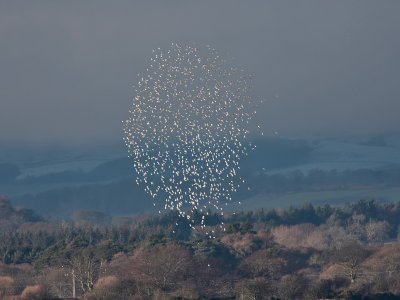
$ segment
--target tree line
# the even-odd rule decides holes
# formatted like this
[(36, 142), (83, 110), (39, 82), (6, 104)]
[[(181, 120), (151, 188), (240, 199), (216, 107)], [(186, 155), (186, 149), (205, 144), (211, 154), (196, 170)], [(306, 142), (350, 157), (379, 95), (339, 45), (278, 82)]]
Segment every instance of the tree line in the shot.
[[(60, 297), (76, 297), (80, 299), (298, 299), (380, 299), (378, 297), (400, 297), (400, 244), (397, 240), (400, 220), (400, 203), (379, 203), (373, 200), (362, 200), (342, 207), (305, 205), (284, 209), (246, 211), (229, 214), (223, 218), (211, 211), (194, 213), (195, 224), (194, 229), (174, 212), (157, 215), (143, 215), (131, 217), (113, 217), (94, 211), (77, 211), (71, 220), (48, 220), (36, 215), (33, 211), (13, 207), (4, 197), (0, 202), (0, 299), (39, 299)], [(205, 219), (206, 229), (199, 226), (203, 215)]]

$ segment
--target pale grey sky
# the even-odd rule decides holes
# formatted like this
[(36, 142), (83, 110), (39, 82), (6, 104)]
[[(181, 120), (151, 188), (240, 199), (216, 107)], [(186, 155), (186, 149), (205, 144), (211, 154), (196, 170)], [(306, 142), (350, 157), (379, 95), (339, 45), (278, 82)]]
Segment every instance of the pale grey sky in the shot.
[(399, 131), (400, 123), (400, 1), (369, 1), (365, 0), (311, 1), (236, 1), (232, 0), (204, 1), (67, 1), (0, 1), (0, 142), (24, 141), (42, 143), (55, 141), (76, 142), (94, 142), (120, 139), (122, 135), (121, 120), (126, 119), (138, 73), (143, 72), (154, 47), (168, 47), (170, 42), (209, 44), (222, 54), (233, 58), (237, 65), (254, 75), (254, 95), (267, 100), (258, 117), (267, 135), (277, 131), (283, 135), (340, 134), (357, 134)]

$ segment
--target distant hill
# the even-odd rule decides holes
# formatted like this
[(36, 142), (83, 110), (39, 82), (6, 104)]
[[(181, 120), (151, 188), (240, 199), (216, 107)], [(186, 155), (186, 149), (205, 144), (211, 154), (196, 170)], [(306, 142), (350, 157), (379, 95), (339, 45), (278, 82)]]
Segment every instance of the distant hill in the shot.
[[(246, 186), (233, 196), (234, 201), (241, 201), (245, 203), (249, 198), (254, 208), (275, 205), (271, 199), (281, 199), (281, 195), (285, 196), (286, 202), (296, 198), (296, 193), (300, 193), (302, 197), (312, 192), (312, 201), (329, 201), (335, 199), (341, 202), (354, 201), (359, 195), (372, 194), (378, 199), (397, 201), (400, 193), (392, 191), (400, 186), (400, 136), (393, 135), (359, 139), (320, 139), (309, 138), (299, 139), (277, 138), (266, 138), (254, 141), (257, 148), (241, 161), (241, 175), (246, 181)], [(111, 214), (128, 214), (154, 210), (151, 199), (134, 183), (135, 174), (132, 161), (126, 155), (125, 148), (121, 146), (107, 149), (63, 151), (55, 150), (29, 153), (29, 149), (15, 150), (14, 154), (0, 152), (1, 162), (0, 167), (0, 193), (8, 195), (13, 203), (34, 209), (41, 213), (52, 216), (68, 216), (73, 211), (83, 209), (93, 209)], [(351, 193), (356, 188), (357, 193)]]
[(20, 226), (21, 224), (31, 222), (38, 222), (42, 220), (42, 218), (36, 214), (33, 210), (25, 208), (15, 207), (12, 206), (10, 201), (6, 198), (0, 196), (0, 227), (2, 230), (15, 228)]

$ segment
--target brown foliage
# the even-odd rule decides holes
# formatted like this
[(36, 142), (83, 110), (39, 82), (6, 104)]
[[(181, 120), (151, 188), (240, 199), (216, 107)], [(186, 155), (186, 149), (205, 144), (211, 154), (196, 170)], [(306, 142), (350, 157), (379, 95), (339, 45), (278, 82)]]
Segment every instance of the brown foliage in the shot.
[(302, 276), (298, 274), (290, 274), (292, 275), (287, 275), (282, 277), (280, 283), (280, 289), (279, 293), (281, 299), (289, 299), (287, 300), (296, 299), (303, 299), (308, 298), (305, 295), (309, 287), (309, 283), (306, 277)]
[(13, 294), (14, 286), (14, 280), (12, 277), (8, 276), (0, 276), (0, 298), (2, 299), (6, 297), (4, 296), (9, 296)]
[(30, 284), (34, 275), (34, 271), (32, 266), (28, 264), (8, 265), (1, 263), (0, 264), (0, 274), (3, 276), (9, 277), (13, 278), (14, 282), (13, 287), (14, 285), (13, 292), (16, 294), (22, 293), (23, 287)]
[(342, 299), (341, 294), (346, 290), (350, 283), (348, 279), (343, 277), (335, 277), (330, 279), (324, 279), (318, 280), (313, 282), (313, 285), (310, 290), (310, 299)]
[(370, 243), (377, 244), (381, 244), (388, 239), (390, 227), (389, 223), (386, 221), (379, 221), (375, 222), (371, 221), (366, 224), (365, 229), (367, 237), (368, 242)]
[(130, 298), (134, 296), (135, 290), (135, 282), (125, 280), (121, 280), (115, 276), (107, 276), (99, 278), (95, 285), (93, 290), (85, 296), (89, 300), (93, 299), (98, 300), (124, 300)]
[(322, 225), (319, 227), (322, 231), (325, 238), (326, 248), (323, 249), (325, 249), (338, 250), (349, 244), (356, 242), (358, 239), (355, 235), (351, 234), (342, 227), (339, 225), (333, 222), (333, 224), (329, 223)]
[(271, 230), (274, 240), (279, 244), (290, 249), (294, 249), (309, 248), (322, 251), (330, 249), (339, 249), (351, 243), (354, 243), (357, 239), (356, 234), (351, 234), (343, 228), (337, 225), (332, 225), (324, 224), (318, 227), (312, 224), (306, 223), (290, 226), (279, 226)]
[(111, 276), (100, 277), (96, 283), (95, 286), (95, 288), (106, 288), (112, 286), (113, 286), (119, 283), (119, 279), (115, 276), (113, 275), (109, 275)]
[(363, 264), (363, 266), (369, 269), (377, 271), (385, 271), (392, 272), (393, 275), (400, 275), (400, 242), (394, 242), (392, 243), (388, 243), (384, 245), (371, 255)]
[(166, 291), (177, 289), (181, 285), (192, 278), (195, 267), (190, 252), (183, 247), (173, 244), (166, 245), (159, 245), (149, 249), (147, 248), (140, 248), (135, 250), (132, 256), (129, 260), (129, 266), (131, 277), (142, 286), (142, 292), (159, 290)]
[(323, 232), (318, 228), (313, 225), (308, 223), (301, 224), (292, 226), (280, 226), (272, 229), (272, 233), (274, 238), (277, 243), (291, 249), (308, 248), (313, 248), (318, 250), (322, 250), (328, 248), (325, 239)]
[(399, 241), (394, 243), (389, 243), (384, 245), (380, 248), (363, 262), (362, 266), (365, 270), (368, 277), (369, 281), (373, 283), (372, 288), (374, 292), (387, 292), (389, 291), (396, 294), (400, 294), (400, 245)]
[(356, 243), (346, 245), (346, 246), (334, 252), (333, 253), (332, 258), (333, 262), (337, 263), (342, 269), (342, 275), (348, 278), (352, 283), (356, 281), (360, 276), (362, 272), (362, 263), (370, 254), (370, 250)]
[(231, 249), (234, 254), (238, 257), (242, 257), (248, 255), (252, 253), (256, 250), (260, 248), (262, 241), (258, 236), (251, 233), (247, 233), (243, 234), (239, 233), (234, 233), (232, 234), (227, 234), (221, 238), (221, 242), (230, 249)]
[(320, 279), (324, 280), (327, 279), (332, 279), (336, 277), (338, 277), (342, 275), (342, 267), (338, 264), (330, 264), (332, 265), (325, 266), (324, 270), (319, 274)]
[(40, 285), (33, 285), (29, 286), (26, 286), (21, 295), (21, 298), (24, 300), (31, 300), (42, 299), (48, 296), (48, 294), (44, 286)]
[(48, 268), (44, 270), (44, 271), (38, 282), (45, 282), (48, 290), (52, 295), (59, 297), (66, 297), (71, 295), (72, 291), (72, 279), (69, 273), (69, 271), (64, 268)]
[(271, 279), (275, 279), (280, 277), (282, 269), (286, 262), (281, 258), (277, 257), (271, 253), (272, 252), (268, 249), (259, 250), (243, 260), (238, 268), (246, 275), (252, 277), (258, 277), (260, 276)]
[(270, 298), (277, 293), (277, 288), (276, 284), (272, 282), (261, 277), (261, 278), (248, 279), (244, 279), (237, 282), (235, 286), (235, 290), (238, 296), (238, 299), (254, 299), (261, 300), (265, 299), (266, 300)]

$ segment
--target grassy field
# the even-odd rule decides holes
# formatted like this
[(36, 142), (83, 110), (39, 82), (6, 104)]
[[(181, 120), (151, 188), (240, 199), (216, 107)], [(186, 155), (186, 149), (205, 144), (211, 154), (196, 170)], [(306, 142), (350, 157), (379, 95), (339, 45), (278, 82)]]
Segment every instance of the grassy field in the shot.
[(396, 202), (400, 200), (400, 187), (390, 188), (363, 188), (357, 189), (337, 190), (308, 192), (296, 192), (276, 194), (263, 194), (254, 196), (243, 201), (241, 206), (235, 205), (235, 209), (245, 208), (248, 210), (263, 208), (269, 209), (276, 208), (286, 208), (291, 205), (295, 206), (300, 205), (306, 202), (318, 205), (328, 204), (335, 205), (341, 205), (357, 201), (361, 199), (374, 199), (381, 202)]

